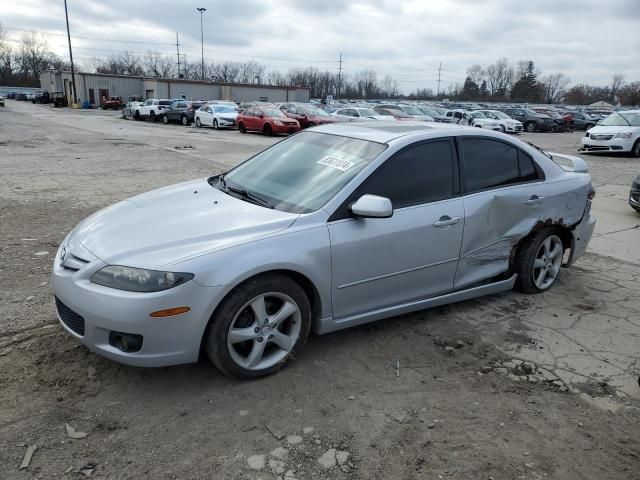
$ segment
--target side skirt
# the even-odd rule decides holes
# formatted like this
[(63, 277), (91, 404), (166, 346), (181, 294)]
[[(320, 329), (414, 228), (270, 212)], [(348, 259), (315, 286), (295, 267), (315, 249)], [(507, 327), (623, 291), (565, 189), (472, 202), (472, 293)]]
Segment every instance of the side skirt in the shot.
[(505, 291), (511, 290), (515, 283), (517, 275), (515, 274), (508, 279), (497, 282), (426, 299), (419, 300), (383, 308), (378, 310), (362, 313), (338, 319), (331, 318), (319, 319), (317, 324), (316, 333), (323, 334), (371, 322), (407, 313), (449, 304), (468, 300)]

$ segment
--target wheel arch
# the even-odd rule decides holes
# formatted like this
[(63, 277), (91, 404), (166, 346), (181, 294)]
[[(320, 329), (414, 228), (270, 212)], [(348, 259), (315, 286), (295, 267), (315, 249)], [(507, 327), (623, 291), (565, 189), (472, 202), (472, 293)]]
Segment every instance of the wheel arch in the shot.
[(564, 251), (565, 250), (573, 248), (573, 243), (572, 226), (569, 226), (563, 223), (562, 219), (554, 221), (555, 220), (549, 218), (543, 221), (538, 221), (533, 227), (528, 234), (522, 237), (519, 241), (515, 243), (512, 249), (509, 261), (509, 266), (508, 275), (512, 275), (515, 271), (515, 260), (521, 248), (533, 237), (543, 230), (547, 230), (554, 231), (560, 238), (562, 242)]

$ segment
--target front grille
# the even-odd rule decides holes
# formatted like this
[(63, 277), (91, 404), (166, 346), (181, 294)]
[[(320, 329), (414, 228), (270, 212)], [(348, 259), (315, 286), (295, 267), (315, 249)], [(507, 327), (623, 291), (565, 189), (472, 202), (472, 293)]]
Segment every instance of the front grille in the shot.
[(85, 322), (84, 318), (72, 310), (68, 307), (57, 297), (55, 297), (56, 306), (58, 314), (63, 323), (70, 329), (77, 334), (84, 337), (85, 329)]
[(613, 135), (607, 134), (591, 134), (590, 137), (593, 140), (609, 140), (613, 138)]
[(589, 146), (585, 146), (584, 149), (588, 151), (609, 151), (610, 149), (610, 147), (606, 146), (599, 146), (591, 145)]

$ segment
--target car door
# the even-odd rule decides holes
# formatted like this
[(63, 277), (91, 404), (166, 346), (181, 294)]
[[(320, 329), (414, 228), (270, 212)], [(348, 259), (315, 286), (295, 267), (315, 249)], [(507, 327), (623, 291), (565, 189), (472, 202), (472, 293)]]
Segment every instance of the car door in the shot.
[[(454, 144), (449, 138), (410, 145), (388, 160), (369, 177), (331, 218), (328, 226), (331, 240), (333, 309), (334, 318), (340, 318), (451, 291), (458, 261), (463, 230), (464, 218), (463, 202), (458, 196), (458, 178)], [(365, 193), (389, 198), (395, 207), (391, 218), (353, 218), (346, 207)]]
[(507, 271), (514, 244), (530, 232), (541, 218), (546, 204), (553, 199), (545, 198), (544, 175), (531, 156), (508, 141), (480, 137), (469, 136), (457, 138), (460, 157), (460, 173), (465, 215), (465, 226), (459, 264), (454, 285), (456, 289), (465, 287), (499, 275)]

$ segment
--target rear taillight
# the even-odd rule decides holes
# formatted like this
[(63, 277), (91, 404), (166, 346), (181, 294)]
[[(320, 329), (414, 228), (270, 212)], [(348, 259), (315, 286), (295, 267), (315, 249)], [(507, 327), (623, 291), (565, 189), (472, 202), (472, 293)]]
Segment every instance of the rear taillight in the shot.
[(590, 189), (588, 193), (588, 198), (589, 200), (593, 200), (595, 198), (596, 194), (595, 187), (594, 189), (593, 185), (590, 185)]

